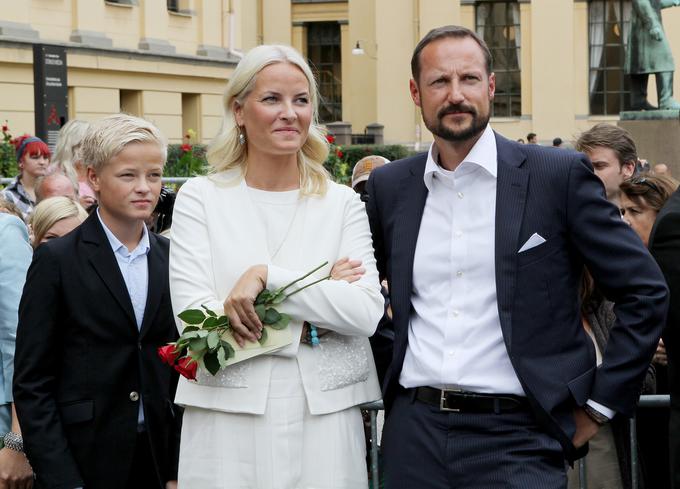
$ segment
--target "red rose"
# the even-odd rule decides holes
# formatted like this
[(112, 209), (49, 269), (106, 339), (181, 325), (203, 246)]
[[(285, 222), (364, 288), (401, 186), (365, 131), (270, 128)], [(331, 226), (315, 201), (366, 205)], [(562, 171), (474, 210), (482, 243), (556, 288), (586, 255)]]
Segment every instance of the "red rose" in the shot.
[(178, 372), (184, 377), (190, 380), (195, 380), (197, 371), (198, 363), (190, 358), (192, 357), (185, 356), (179, 359), (179, 361), (174, 365), (174, 369)]
[(184, 143), (186, 144), (182, 144), (181, 147), (180, 147), (183, 152), (189, 152), (192, 150), (192, 146), (190, 144)]
[(8, 125), (4, 124), (6, 125), (2, 125), (2, 132), (7, 132), (9, 130)]
[(342, 151), (341, 150), (337, 150), (336, 154), (338, 158), (343, 158), (344, 155)]
[(158, 348), (158, 354), (163, 362), (169, 364), (167, 365), (173, 366), (180, 354), (180, 352), (176, 350), (176, 345), (172, 344), (169, 344)]
[(334, 136), (329, 134), (330, 135), (326, 135), (326, 138), (329, 144), (333, 144), (335, 142), (335, 138)]

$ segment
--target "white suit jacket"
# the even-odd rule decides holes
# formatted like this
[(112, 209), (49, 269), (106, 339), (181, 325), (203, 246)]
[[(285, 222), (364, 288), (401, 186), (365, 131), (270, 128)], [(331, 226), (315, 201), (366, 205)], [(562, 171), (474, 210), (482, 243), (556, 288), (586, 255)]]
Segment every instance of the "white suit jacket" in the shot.
[[(170, 290), (175, 314), (204, 304), (215, 311), (222, 311), (224, 302), (238, 278), (252, 265), (268, 264), (268, 290), (288, 284), (325, 261), (329, 264), (307, 280), (311, 281), (327, 275), (335, 261), (345, 256), (362, 261), (366, 272), (360, 280), (351, 284), (344, 281), (324, 281), (286, 300), (278, 309), (292, 316), (291, 326), (294, 342), (284, 352), (289, 356), (297, 356), (309, 409), (312, 414), (330, 413), (380, 398), (380, 391), (368, 337), (374, 333), (384, 308), (368, 222), (363, 204), (352, 189), (330, 182), (325, 197), (303, 197), (291, 230), (273, 264), (267, 248), (264, 224), (260, 222), (240, 172), (230, 171), (210, 176), (191, 179), (181, 187), (174, 206), (170, 256)], [(214, 377), (200, 369), (196, 383), (180, 378), (176, 400), (180, 404), (227, 412), (264, 413), (269, 387), (272, 356), (264, 355), (229, 367)], [(321, 347), (298, 344), (303, 320), (334, 331), (323, 337)]]

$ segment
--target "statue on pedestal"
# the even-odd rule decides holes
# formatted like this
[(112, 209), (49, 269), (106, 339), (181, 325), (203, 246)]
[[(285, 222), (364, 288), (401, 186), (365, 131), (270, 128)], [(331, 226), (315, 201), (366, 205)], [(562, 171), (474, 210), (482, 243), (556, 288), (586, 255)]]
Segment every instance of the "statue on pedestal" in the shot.
[(631, 110), (653, 110), (657, 109), (647, 101), (647, 86), (649, 75), (654, 73), (657, 88), (659, 109), (668, 110), (675, 110), (680, 109), (680, 103), (673, 98), (673, 78), (675, 67), (670, 46), (663, 28), (661, 14), (661, 9), (680, 5), (680, 0), (632, 0), (633, 11), (631, 19), (630, 33), (626, 55), (624, 70), (631, 77)]

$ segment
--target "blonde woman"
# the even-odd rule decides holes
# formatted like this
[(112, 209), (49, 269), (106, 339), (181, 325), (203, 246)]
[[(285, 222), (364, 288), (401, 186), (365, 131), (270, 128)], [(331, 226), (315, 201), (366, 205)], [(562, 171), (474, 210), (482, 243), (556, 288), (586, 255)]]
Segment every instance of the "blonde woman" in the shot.
[(71, 180), (78, 185), (78, 193), (80, 202), (83, 207), (87, 209), (96, 202), (95, 194), (87, 181), (87, 169), (79, 153), (81, 143), (91, 124), (82, 120), (74, 119), (69, 121), (60, 129), (57, 143), (51, 165), (52, 169), (57, 169), (63, 173)]
[[(229, 316), (239, 344), (257, 341), (262, 327), (252, 305), (260, 290), (280, 287), (325, 261), (333, 265), (333, 279), (308, 288), (280, 305), (280, 310), (292, 316), (293, 343), (273, 354), (259, 356), (223, 369), (215, 378), (199, 369), (196, 383), (181, 378), (176, 401), (185, 406), (179, 463), (180, 488), (335, 489), (366, 487), (365, 445), (359, 404), (381, 397), (368, 341), (384, 311), (366, 214), (358, 197), (350, 188), (330, 182), (322, 165), (329, 147), (317, 123), (318, 97), (314, 77), (300, 53), (287, 46), (264, 46), (255, 47), (241, 60), (225, 91), (223, 126), (207, 153), (213, 174), (191, 180), (180, 189), (174, 209), (170, 263), (170, 288), (175, 313), (204, 304)], [(317, 347), (301, 340), (305, 320), (327, 331)], [(328, 265), (308, 280), (315, 280), (332, 271)]]
[(38, 204), (34, 209), (30, 222), (33, 235), (32, 243), (34, 248), (43, 243), (55, 238), (63, 236), (67, 234), (84, 222), (88, 215), (81, 205), (67, 197), (59, 196), (45, 199)]

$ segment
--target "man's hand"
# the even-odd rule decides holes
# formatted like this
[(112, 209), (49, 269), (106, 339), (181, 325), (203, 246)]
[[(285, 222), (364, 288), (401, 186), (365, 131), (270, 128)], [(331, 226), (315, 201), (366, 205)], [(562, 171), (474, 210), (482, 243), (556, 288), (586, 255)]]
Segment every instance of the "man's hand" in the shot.
[(0, 449), (0, 489), (31, 489), (33, 485), (33, 473), (27, 459), (24, 454), (7, 448)]
[(177, 489), (178, 485), (176, 480), (171, 480), (173, 481), (167, 481), (165, 487), (165, 489)]
[(653, 357), (653, 363), (656, 363), (660, 365), (665, 366), (668, 364), (668, 360), (667, 353), (663, 340), (660, 340), (655, 353)]
[(574, 408), (574, 418), (576, 429), (572, 442), (577, 449), (586, 444), (590, 439), (596, 435), (600, 427), (581, 407)]

